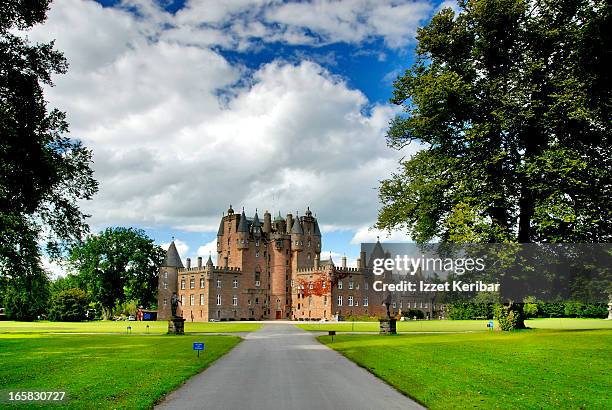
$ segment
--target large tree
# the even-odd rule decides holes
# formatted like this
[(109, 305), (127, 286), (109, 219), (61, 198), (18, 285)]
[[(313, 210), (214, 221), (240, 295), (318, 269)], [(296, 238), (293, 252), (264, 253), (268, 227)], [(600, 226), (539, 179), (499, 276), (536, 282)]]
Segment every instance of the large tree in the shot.
[(0, 3), (0, 256), (0, 274), (6, 287), (1, 293), (12, 297), (3, 299), (7, 309), (18, 319), (31, 319), (36, 312), (23, 313), (23, 308), (13, 305), (15, 299), (35, 307), (43, 295), (33, 293), (48, 280), (40, 265), (40, 243), (46, 243), (48, 253), (57, 257), (64, 245), (81, 237), (87, 230), (85, 215), (78, 209), (78, 201), (91, 198), (98, 188), (91, 167), (91, 153), (81, 143), (67, 137), (68, 126), (64, 113), (56, 109), (48, 109), (43, 93), (43, 86), (52, 86), (52, 75), (66, 72), (67, 63), (61, 52), (54, 49), (53, 43), (43, 44), (32, 44), (24, 33), (33, 26), (44, 22), (50, 1), (5, 0)]
[(612, 83), (608, 63), (612, 58), (609, 29), (612, 25), (612, 3), (602, 0), (475, 0), (459, 2), (461, 12), (456, 14), (450, 9), (441, 10), (417, 35), (417, 62), (395, 81), (392, 102), (403, 107), (404, 113), (393, 120), (386, 136), (391, 147), (401, 148), (414, 141), (424, 148), (402, 163), (399, 171), (381, 183), (380, 196), (383, 205), (376, 226), (383, 229), (406, 228), (419, 243), (437, 239), (446, 242), (610, 242), (612, 238)]
[(70, 261), (78, 275), (80, 283), (85, 283), (93, 301), (101, 306), (105, 318), (111, 318), (114, 307), (128, 300), (135, 300), (140, 305), (149, 306), (155, 302), (157, 287), (158, 271), (165, 255), (164, 250), (155, 244), (142, 230), (130, 228), (116, 227), (107, 229), (97, 235), (91, 235), (72, 249)]

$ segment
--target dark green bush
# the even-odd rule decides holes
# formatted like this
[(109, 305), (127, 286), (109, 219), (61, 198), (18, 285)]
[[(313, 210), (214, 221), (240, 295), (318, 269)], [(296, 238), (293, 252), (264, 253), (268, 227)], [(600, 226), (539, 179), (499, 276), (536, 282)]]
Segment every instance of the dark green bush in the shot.
[(89, 301), (87, 293), (80, 289), (74, 288), (62, 291), (52, 297), (49, 315), (49, 319), (55, 321), (80, 321), (85, 319)]

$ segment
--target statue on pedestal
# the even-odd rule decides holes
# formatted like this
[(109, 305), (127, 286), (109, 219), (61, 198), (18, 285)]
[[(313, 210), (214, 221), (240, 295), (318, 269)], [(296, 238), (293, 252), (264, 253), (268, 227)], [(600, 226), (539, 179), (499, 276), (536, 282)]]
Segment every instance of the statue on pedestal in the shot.
[(178, 317), (177, 314), (177, 312), (178, 304), (181, 303), (176, 293), (173, 293), (171, 300), (171, 310), (172, 318), (174, 318)]

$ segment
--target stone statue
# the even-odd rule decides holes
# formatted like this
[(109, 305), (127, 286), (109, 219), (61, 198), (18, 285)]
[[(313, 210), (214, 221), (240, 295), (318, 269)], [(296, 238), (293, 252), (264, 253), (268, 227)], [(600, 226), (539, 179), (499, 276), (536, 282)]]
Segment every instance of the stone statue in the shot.
[(389, 293), (386, 298), (384, 302), (384, 304), (386, 307), (387, 319), (390, 319), (391, 315), (390, 314), (390, 308), (392, 297), (391, 299), (391, 294)]
[(171, 300), (171, 308), (172, 318), (177, 317), (177, 312), (178, 304), (181, 303), (176, 293), (173, 293)]

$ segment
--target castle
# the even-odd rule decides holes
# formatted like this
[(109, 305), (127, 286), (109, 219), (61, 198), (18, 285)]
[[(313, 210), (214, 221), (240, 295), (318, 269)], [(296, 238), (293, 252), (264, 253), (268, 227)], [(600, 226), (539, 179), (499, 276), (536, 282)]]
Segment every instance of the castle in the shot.
[[(241, 214), (236, 214), (230, 205), (226, 215), (222, 217), (217, 235), (217, 262), (215, 266), (210, 255), (205, 265), (199, 256), (196, 265), (192, 266), (189, 257), (184, 266), (173, 241), (170, 245), (159, 273), (158, 298), (158, 320), (168, 320), (171, 316), (171, 299), (174, 292), (181, 302), (179, 313), (187, 321), (232, 320), (264, 320), (273, 319), (308, 320), (330, 319), (340, 316), (386, 316), (385, 299), (387, 295), (373, 290), (372, 282), (382, 279), (374, 276), (367, 261), (365, 252), (361, 252), (356, 267), (348, 267), (344, 256), (339, 267), (331, 259), (321, 260), (321, 233), (318, 222), (309, 209), (301, 216), (289, 214), (284, 218), (279, 214), (273, 218), (267, 210), (263, 215), (263, 223), (259, 218), (257, 210), (252, 218), (247, 217), (243, 209)], [(378, 242), (369, 258), (385, 256)]]

